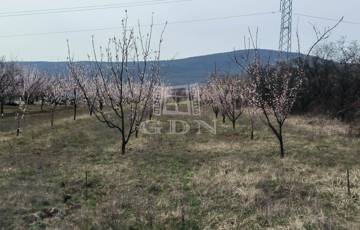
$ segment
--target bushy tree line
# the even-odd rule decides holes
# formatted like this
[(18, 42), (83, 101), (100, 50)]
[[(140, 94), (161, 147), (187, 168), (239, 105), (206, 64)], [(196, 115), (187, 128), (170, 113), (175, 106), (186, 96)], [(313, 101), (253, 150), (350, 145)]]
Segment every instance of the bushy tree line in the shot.
[(324, 44), (314, 51), (314, 56), (304, 59), (304, 76), (302, 89), (294, 108), (295, 112), (306, 113), (311, 112), (324, 114), (346, 121), (350, 121), (359, 117), (360, 105), (360, 44), (357, 42), (346, 43), (343, 39), (339, 41)]

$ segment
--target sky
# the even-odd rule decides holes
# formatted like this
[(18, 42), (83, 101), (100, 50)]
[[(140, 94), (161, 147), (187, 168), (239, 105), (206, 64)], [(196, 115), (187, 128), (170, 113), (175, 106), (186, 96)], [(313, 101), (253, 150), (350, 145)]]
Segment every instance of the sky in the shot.
[[(5, 56), (7, 60), (28, 61), (65, 61), (67, 56), (66, 40), (69, 39), (72, 52), (76, 60), (87, 60), (87, 55), (92, 52), (91, 38), (94, 34), (96, 45), (106, 45), (107, 39), (114, 36), (119, 36), (121, 32), (118, 28), (127, 9), (130, 24), (135, 26), (139, 20), (142, 25), (149, 25), (153, 14), (155, 24), (170, 22), (165, 31), (161, 58), (165, 60), (182, 58), (231, 51), (244, 48), (243, 41), (244, 36), (248, 36), (248, 30), (258, 30), (258, 47), (266, 49), (277, 49), (280, 30), (280, 16), (279, 12), (280, 0), (116, 0), (63, 0), (59, 1), (41, 0), (1, 0), (0, 21), (0, 56)], [(360, 16), (358, 12), (360, 5), (360, 0), (293, 0), (293, 7), (293, 51), (297, 50), (295, 31), (298, 29), (302, 53), (306, 51), (316, 39), (312, 27), (314, 25), (321, 30), (328, 26), (335, 25), (334, 21), (320, 19), (301, 16), (299, 14), (338, 19), (344, 16), (344, 20), (354, 23), (343, 23), (331, 33), (330, 41), (335, 41), (345, 36), (348, 41), (360, 39)], [(35, 10), (67, 8), (104, 5), (106, 4), (118, 4), (118, 7), (85, 11), (80, 11), (46, 14), (34, 14)], [(156, 26), (154, 30), (154, 42), (158, 39), (162, 26)], [(31, 11), (31, 15), (14, 16), (14, 12)], [(96, 30), (110, 27), (115, 29)], [(68, 32), (69, 31), (87, 30), (80, 32)], [(256, 14), (252, 16), (242, 16), (240, 15)], [(43, 35), (28, 35), (39, 33)], [(175, 23), (180, 21), (189, 23)]]

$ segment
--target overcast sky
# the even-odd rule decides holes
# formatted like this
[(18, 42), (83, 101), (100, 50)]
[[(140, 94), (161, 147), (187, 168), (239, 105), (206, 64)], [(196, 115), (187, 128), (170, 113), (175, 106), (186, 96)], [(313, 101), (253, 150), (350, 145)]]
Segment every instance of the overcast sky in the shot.
[[(0, 23), (0, 56), (5, 56), (9, 59), (14, 59), (20, 61), (32, 61), (36, 60), (49, 61), (61, 61), (66, 59), (66, 39), (70, 39), (71, 47), (76, 59), (86, 59), (87, 54), (91, 52), (91, 35), (94, 34), (97, 44), (105, 44), (107, 38), (119, 34), (119, 30), (89, 31), (85, 32), (50, 34), (38, 36), (8, 36), (13, 35), (96, 29), (110, 27), (118, 27), (124, 14), (124, 8), (118, 8), (99, 10), (53, 14), (10, 17), (3, 14), (8, 12), (60, 8), (77, 7), (108, 4), (133, 4), (137, 2), (139, 6), (127, 7), (130, 23), (135, 25), (139, 19), (142, 24), (149, 24), (153, 11), (155, 23), (172, 22), (191, 20), (227, 17), (254, 13), (279, 12), (279, 0), (190, 0), (186, 1), (176, 0), (172, 3), (149, 5), (152, 0), (63, 0), (59, 1), (41, 0), (1, 0)], [(278, 45), (280, 25), (280, 14), (271, 14), (215, 20), (177, 24), (169, 24), (165, 33), (162, 51), (162, 59), (182, 58), (213, 53), (230, 51), (243, 48), (243, 37), (248, 34), (248, 27), (259, 30), (259, 48), (277, 49)], [(331, 18), (339, 18), (344, 15), (346, 21), (360, 22), (359, 8), (360, 10), (360, 0), (294, 0), (294, 11), (293, 26), (295, 31), (297, 27), (300, 33), (301, 46), (304, 51), (311, 43), (315, 39), (311, 24), (314, 24), (321, 28), (335, 24), (331, 21), (310, 18), (298, 15), (298, 13)], [(348, 40), (358, 40), (360, 36), (360, 24), (343, 23), (332, 33), (331, 40), (336, 40), (345, 35)], [(159, 33), (160, 27), (156, 27), (155, 32)], [(292, 49), (297, 49), (295, 44)], [(148, 2), (146, 7), (144, 2)]]

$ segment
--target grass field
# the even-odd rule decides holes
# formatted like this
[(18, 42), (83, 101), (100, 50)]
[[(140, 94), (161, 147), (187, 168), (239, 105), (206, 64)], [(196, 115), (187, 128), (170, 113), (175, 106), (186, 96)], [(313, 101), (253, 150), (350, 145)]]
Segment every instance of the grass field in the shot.
[[(205, 131), (199, 136), (195, 125), (187, 135), (167, 135), (165, 126), (162, 135), (141, 136), (132, 140), (125, 156), (120, 155), (120, 135), (97, 121), (83, 110), (76, 121), (72, 120), (71, 108), (56, 112), (55, 128), (50, 128), (50, 113), (33, 114), (26, 117), (23, 125), (24, 130), (20, 137), (15, 137), (16, 122), (12, 116), (0, 120), (0, 229), (214, 229), (360, 229), (360, 140), (347, 136), (346, 125), (321, 118), (290, 117), (285, 129), (286, 158), (280, 161), (276, 139), (259, 120), (256, 125), (255, 140), (250, 140), (249, 122), (245, 116), (240, 119), (236, 131), (232, 131), (230, 123), (222, 124), (220, 118), (217, 124), (217, 135), (210, 134)], [(347, 192), (346, 169), (350, 170), (351, 196)], [(208, 117), (201, 118), (208, 121), (213, 118), (211, 112)], [(161, 117), (165, 125), (169, 117)], [(192, 117), (182, 117), (189, 121)]]

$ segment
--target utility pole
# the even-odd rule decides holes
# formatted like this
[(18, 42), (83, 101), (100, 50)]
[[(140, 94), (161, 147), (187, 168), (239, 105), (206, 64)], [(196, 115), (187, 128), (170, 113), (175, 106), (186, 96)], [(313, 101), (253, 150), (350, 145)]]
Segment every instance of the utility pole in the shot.
[(286, 52), (291, 52), (292, 32), (292, 0), (280, 0), (281, 24), (280, 32), (279, 51)]

